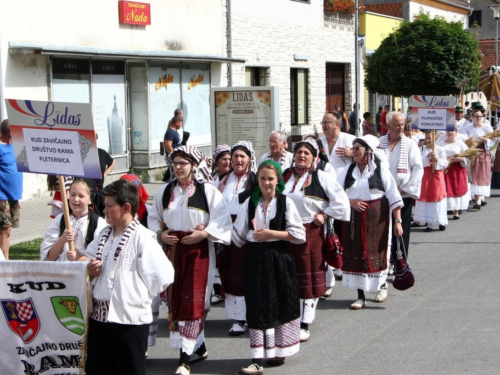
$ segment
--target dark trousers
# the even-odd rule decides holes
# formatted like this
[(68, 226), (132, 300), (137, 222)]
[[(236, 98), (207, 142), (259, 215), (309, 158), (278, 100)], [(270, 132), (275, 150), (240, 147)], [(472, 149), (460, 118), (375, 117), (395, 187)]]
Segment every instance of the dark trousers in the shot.
[(85, 366), (86, 375), (146, 375), (146, 361), (145, 354), (147, 350), (147, 343), (149, 332), (149, 324), (139, 325), (131, 325), (112, 323), (102, 323), (89, 318), (89, 329), (87, 345), (87, 360)]
[[(411, 226), (411, 215), (413, 203), (413, 198), (403, 198), (404, 208), (403, 206), (401, 210), (401, 214), (403, 233), (403, 240), (405, 251), (403, 254), (407, 253), (405, 254), (408, 256), (409, 245)], [(392, 261), (396, 260), (397, 244), (397, 239), (393, 231), (392, 237), (391, 260)], [(392, 215), (393, 225), (394, 227), (394, 215)]]

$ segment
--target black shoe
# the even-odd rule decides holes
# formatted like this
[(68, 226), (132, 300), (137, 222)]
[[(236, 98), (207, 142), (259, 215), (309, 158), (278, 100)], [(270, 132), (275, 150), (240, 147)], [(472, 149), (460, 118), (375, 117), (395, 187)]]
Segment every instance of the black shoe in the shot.
[(432, 228), (428, 227), (424, 229), (424, 232), (431, 232), (434, 230)]
[(280, 366), (284, 364), (285, 362), (285, 358), (283, 357), (277, 357), (273, 358), (269, 358), (267, 361), (267, 365), (273, 367)]
[(439, 230), (441, 231), (445, 231), (446, 227), (447, 226), (441, 225), (439, 225)]
[(459, 216), (455, 215), (453, 216), (453, 220), (458, 220), (461, 218)]
[(482, 201), (481, 204), (481, 206), (486, 206), (487, 204), (487, 202), (486, 201)]
[(472, 208), (475, 209), (480, 210), (481, 209), (481, 205), (476, 203), (477, 204), (474, 204)]
[(420, 225), (420, 224), (416, 222), (412, 222), (411, 225), (412, 228), (420, 227), (423, 225)]

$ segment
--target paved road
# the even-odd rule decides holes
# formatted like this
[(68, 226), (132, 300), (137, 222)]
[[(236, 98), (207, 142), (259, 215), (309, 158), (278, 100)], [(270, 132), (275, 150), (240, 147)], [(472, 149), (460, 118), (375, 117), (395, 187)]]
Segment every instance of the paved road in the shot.
[[(499, 320), (500, 302), (498, 291), (499, 236), (498, 217), (500, 210), (500, 190), (494, 190), (487, 206), (480, 211), (464, 213), (459, 221), (452, 221), (445, 232), (424, 233), (419, 227), (411, 232), (410, 262), (416, 278), (416, 286), (402, 293), (390, 287), (388, 300), (380, 305), (373, 301), (374, 295), (368, 295), (368, 307), (359, 311), (350, 311), (349, 306), (356, 297), (356, 291), (342, 288), (338, 282), (331, 298), (320, 301), (315, 322), (310, 326), (311, 340), (302, 345), (299, 353), (291, 358), (280, 368), (265, 368), (265, 374), (393, 374), (400, 373), (423, 374), (499, 374), (497, 359), (500, 352), (500, 324)], [(206, 330), (206, 339), (210, 359), (192, 366), (191, 374), (237, 374), (239, 368), (249, 364), (249, 335), (233, 338), (226, 335), (231, 323), (224, 318), (224, 307), (219, 304), (209, 313)], [(149, 348), (148, 375), (173, 374), (177, 366), (178, 351), (169, 347), (166, 317), (162, 315), (160, 321), (160, 333), (156, 347)], [(13, 232), (13, 243), (32, 237), (39, 237), (49, 223), (47, 202), (22, 202), (22, 228)], [(147, 188), (152, 196), (160, 185), (148, 184)]]

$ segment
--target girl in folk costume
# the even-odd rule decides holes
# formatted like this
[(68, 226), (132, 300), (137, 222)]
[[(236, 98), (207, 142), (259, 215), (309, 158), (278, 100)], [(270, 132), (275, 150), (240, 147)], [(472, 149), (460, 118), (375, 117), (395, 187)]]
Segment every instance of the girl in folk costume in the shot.
[[(221, 181), (218, 188), (222, 194), (227, 205), (231, 218), (234, 222), (241, 206), (247, 198), (251, 196), (257, 185), (255, 158), (255, 154), (252, 144), (247, 141), (238, 141), (231, 149), (231, 157), (232, 171), (224, 176), (221, 176)], [(243, 334), (246, 330), (246, 309), (244, 296), (243, 273), (243, 261), (245, 257), (246, 245), (240, 249), (231, 243), (231, 247), (225, 249), (221, 256), (222, 261), (220, 265), (219, 270), (226, 298), (225, 307), (226, 313), (226, 317), (233, 320), (233, 324), (229, 332), (230, 336), (237, 336)]]
[[(220, 177), (228, 174), (231, 170), (231, 147), (225, 144), (216, 147), (212, 156), (212, 184), (217, 188), (220, 182)], [(214, 305), (224, 301), (222, 290), (222, 284), (219, 272), (219, 267), (221, 263), (221, 256), (217, 250), (221, 250), (221, 246), (216, 246), (216, 270), (213, 287), (213, 292), (211, 300), (211, 304)]]
[(231, 170), (231, 147), (225, 144), (216, 147), (213, 153), (212, 158), (212, 183), (215, 187), (219, 186), (221, 176), (227, 175)]
[[(55, 193), (53, 195), (53, 200), (46, 205), (52, 206), (52, 209), (50, 217), (54, 218), (60, 214), (63, 213), (60, 189), (58, 175), (48, 175), (47, 180), (48, 190)], [(67, 197), (69, 194), (69, 189), (74, 179), (72, 176), (64, 176), (65, 187)]]
[(135, 185), (127, 180), (117, 180), (105, 187), (102, 191), (105, 203), (104, 213), (108, 224), (87, 248), (86, 255), (91, 259), (88, 265), (89, 273), (92, 279), (92, 306), (88, 321), (87, 359), (85, 369), (87, 375), (106, 375), (110, 374), (131, 375), (146, 375), (146, 362), (145, 355), (150, 324), (152, 320), (151, 302), (154, 296), (167, 288), (174, 278), (174, 270), (157, 242), (155, 233), (142, 226), (135, 217), (139, 204), (139, 194)]
[(349, 202), (345, 192), (332, 175), (317, 169), (315, 162), (319, 152), (317, 144), (313, 139), (308, 138), (296, 144), (294, 150), (294, 161), (291, 168), (284, 173), (285, 189), (283, 194), (292, 199), (299, 212), (306, 230), (307, 242), (302, 244), (290, 244), (295, 259), (299, 284), (299, 294), (301, 301), (301, 332), (300, 337), (301, 341), (306, 341), (310, 338), (309, 325), (313, 322), (319, 297), (323, 296), (326, 290), (325, 279), (325, 261), (322, 251), (324, 240), (325, 221), (330, 216), (337, 220), (348, 221), (350, 214)]
[[(427, 223), (427, 228), (423, 231), (428, 232), (433, 231), (433, 226), (438, 226), (440, 231), (444, 231), (448, 224), (446, 204), (446, 189), (443, 169), (447, 168), (448, 162), (446, 156), (446, 152), (439, 146), (435, 144), (435, 150), (432, 152), (432, 131), (426, 131), (425, 134), (426, 145), (420, 147), (424, 169), (424, 173), (422, 181), (420, 197), (416, 202), (414, 213), (414, 221)], [(434, 172), (431, 171), (434, 164)]]
[[(105, 220), (101, 218), (89, 208), (91, 201), (91, 192), (89, 186), (82, 180), (74, 180), (69, 189), (69, 198), (71, 229), (66, 229), (65, 225), (64, 214), (59, 214), (52, 222), (44, 234), (44, 238), (40, 246), (41, 260), (61, 261), (88, 260), (85, 256), (85, 251), (87, 246), (94, 238), (106, 225)], [(74, 241), (75, 251), (69, 251), (68, 241)]]
[(401, 222), (401, 209), (403, 202), (394, 179), (386, 165), (374, 153), (379, 144), (378, 139), (370, 135), (355, 139), (353, 146), (353, 163), (340, 174), (338, 180), (345, 189), (349, 198), (351, 209), (350, 223), (345, 223), (343, 227), (343, 245), (344, 249), (342, 269), (343, 273), (342, 286), (358, 290), (358, 299), (351, 305), (352, 309), (362, 309), (366, 306), (365, 292), (377, 293), (376, 302), (384, 302), (387, 297), (387, 282), (388, 268), (391, 250), (391, 210), (395, 217), (394, 234), (399, 237), (403, 234)]
[(485, 151), (475, 159), (471, 164), (472, 182), (470, 186), (470, 192), (475, 200), (474, 208), (478, 210), (487, 203), (483, 201), (484, 197), (490, 197), (491, 171), (491, 162), (490, 149), (494, 144), (495, 142), (483, 137), (487, 134), (493, 132), (491, 125), (483, 123), (482, 111), (476, 109), (472, 113), (473, 122), (464, 126), (463, 133), (467, 135), (467, 137), (474, 137), (479, 143), (477, 147)]
[(248, 243), (244, 266), (244, 288), (247, 311), (246, 315), (250, 334), (250, 344), (253, 362), (247, 367), (241, 369), (240, 374), (263, 374), (262, 359), (267, 356), (269, 366), (283, 365), (285, 358), (298, 352), (300, 343), (300, 307), (297, 276), (294, 258), (288, 247), (287, 242), (299, 244), (306, 242), (305, 230), (298, 212), (292, 200), (281, 194), (284, 188), (280, 166), (276, 162), (268, 160), (260, 164), (257, 174), (259, 185), (251, 197), (247, 199), (241, 207), (232, 231), (232, 241), (238, 248)]
[(175, 375), (186, 375), (190, 373), (189, 365), (193, 352), (198, 356), (192, 362), (205, 359), (208, 355), (205, 345), (204, 328), (206, 317), (210, 307), (210, 300), (215, 268), (215, 260), (214, 241), (229, 244), (231, 223), (225, 203), (219, 191), (209, 183), (204, 183), (209, 176), (209, 172), (206, 167), (205, 156), (193, 146), (180, 146), (169, 155), (176, 179), (159, 190), (155, 195), (152, 209), (148, 218), (149, 228), (157, 233), (159, 242), (166, 245), (167, 254), (175, 269), (174, 283), (167, 290), (167, 299), (171, 333), (170, 338), (170, 345), (180, 350), (180, 361)]
[(444, 174), (447, 198), (447, 211), (453, 211), (453, 220), (458, 220), (460, 211), (468, 209), (470, 196), (468, 187), (467, 168), (467, 158), (456, 156), (459, 154), (469, 149), (468, 148), (465, 143), (459, 140), (456, 126), (451, 130), (447, 130), (445, 140), (441, 144), (441, 148), (445, 151), (449, 166), (447, 170)]

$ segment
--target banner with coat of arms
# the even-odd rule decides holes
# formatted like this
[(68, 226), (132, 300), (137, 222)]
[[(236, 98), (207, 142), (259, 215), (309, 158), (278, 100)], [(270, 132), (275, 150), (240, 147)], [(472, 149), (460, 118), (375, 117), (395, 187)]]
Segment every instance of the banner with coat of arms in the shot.
[(86, 262), (0, 261), (0, 374), (52, 375), (57, 374), (77, 375), (81, 373), (79, 366), (83, 341), (86, 331), (87, 297)]

